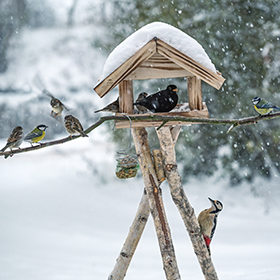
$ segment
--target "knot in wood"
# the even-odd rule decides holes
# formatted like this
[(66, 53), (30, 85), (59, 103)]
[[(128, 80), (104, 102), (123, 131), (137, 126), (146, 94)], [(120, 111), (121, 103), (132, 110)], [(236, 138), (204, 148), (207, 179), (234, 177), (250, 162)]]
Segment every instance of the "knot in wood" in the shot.
[(129, 257), (128, 254), (124, 253), (126, 252), (121, 252), (120, 255), (125, 258), (128, 258)]
[(173, 171), (177, 169), (177, 164), (166, 164), (165, 166), (165, 170), (169, 172)]

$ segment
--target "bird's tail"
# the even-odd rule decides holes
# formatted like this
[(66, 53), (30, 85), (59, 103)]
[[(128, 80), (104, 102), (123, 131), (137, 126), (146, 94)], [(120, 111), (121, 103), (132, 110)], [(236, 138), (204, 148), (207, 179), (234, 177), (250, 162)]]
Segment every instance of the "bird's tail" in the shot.
[(104, 110), (106, 108), (104, 108), (100, 109), (93, 112), (96, 113)]
[(279, 108), (275, 106), (274, 109), (279, 110), (280, 110), (280, 108)]
[(8, 147), (8, 145), (5, 146), (5, 147), (0, 150), (2, 152), (4, 152)]
[(89, 137), (83, 130), (81, 133), (82, 137)]

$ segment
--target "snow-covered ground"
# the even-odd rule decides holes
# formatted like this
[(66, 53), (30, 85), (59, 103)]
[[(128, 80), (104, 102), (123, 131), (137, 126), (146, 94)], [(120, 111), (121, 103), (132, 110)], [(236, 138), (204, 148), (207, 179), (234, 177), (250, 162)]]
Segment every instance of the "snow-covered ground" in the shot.
[[(93, 131), (88, 139), (82, 138), (56, 147), (52, 147), (25, 154), (20, 154), (6, 160), (2, 158), (0, 162), (1, 183), (0, 188), (0, 279), (23, 280), (77, 279), (81, 280), (94, 279), (106, 279), (114, 265), (134, 217), (143, 191), (143, 185), (140, 173), (136, 179), (120, 180), (115, 175), (115, 146), (105, 139), (110, 135), (102, 127), (97, 131)], [(260, 182), (262, 192), (257, 196), (253, 195), (248, 185), (230, 189), (224, 182), (218, 182), (216, 177), (206, 182), (195, 180), (183, 186), (197, 214), (209, 206), (208, 196), (223, 201), (224, 209), (219, 217), (218, 226), (212, 244), (212, 258), (220, 279), (260, 279), (279, 279), (280, 272), (279, 261), (280, 254), (279, 233), (279, 185), (277, 180), (269, 182)], [(162, 186), (167, 215), (170, 224), (180, 271), (182, 279), (204, 279), (182, 221), (177, 210), (170, 197), (168, 187), (165, 182)], [(165, 279), (153, 223), (150, 217), (125, 279)], [(1, 141), (2, 146), (6, 143)]]

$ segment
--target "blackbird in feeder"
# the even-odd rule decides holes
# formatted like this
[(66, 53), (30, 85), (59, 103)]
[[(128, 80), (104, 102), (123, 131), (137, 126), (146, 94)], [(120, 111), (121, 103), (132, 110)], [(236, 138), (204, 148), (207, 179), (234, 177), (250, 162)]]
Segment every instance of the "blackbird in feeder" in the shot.
[(118, 96), (117, 100), (116, 100), (113, 102), (109, 104), (103, 108), (98, 110), (93, 113), (96, 113), (102, 111), (106, 111), (108, 112), (115, 113), (119, 112), (119, 98)]
[(177, 91), (178, 91), (177, 87), (174, 85), (169, 85), (166, 89), (150, 95), (146, 97), (142, 100), (138, 102), (136, 102), (132, 105), (140, 105), (145, 107), (154, 113), (161, 112), (168, 112), (172, 110), (177, 104), (178, 100), (178, 96), (176, 92)]

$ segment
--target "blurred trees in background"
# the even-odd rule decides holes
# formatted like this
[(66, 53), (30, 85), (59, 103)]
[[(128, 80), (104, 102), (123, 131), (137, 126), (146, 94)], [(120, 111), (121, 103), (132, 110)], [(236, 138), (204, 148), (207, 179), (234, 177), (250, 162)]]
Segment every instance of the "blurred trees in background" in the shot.
[[(103, 49), (106, 56), (124, 39), (138, 29), (147, 24), (156, 21), (168, 23), (180, 29), (194, 38), (202, 45), (216, 67), (226, 79), (222, 88), (217, 91), (203, 83), (203, 98), (208, 106), (210, 117), (221, 118), (237, 118), (255, 115), (251, 101), (254, 96), (259, 96), (280, 105), (279, 85), (280, 55), (280, 2), (271, 0), (258, 0), (254, 1), (242, 0), (213, 0), (209, 1), (195, 0), (151, 0), (147, 1), (139, 0), (130, 1), (126, 0), (110, 0), (96, 2), (92, 8), (88, 9), (83, 24), (93, 23), (104, 30), (103, 36), (94, 42), (93, 47)], [(184, 128), (177, 145), (178, 159), (183, 169), (182, 176), (184, 180), (194, 176), (210, 176), (219, 170), (221, 176), (228, 177), (232, 185), (238, 184), (245, 180), (252, 182), (255, 177), (261, 176), (269, 178), (280, 171), (279, 161), (280, 133), (279, 119), (234, 129), (230, 134), (226, 134), (227, 128), (223, 126), (205, 125), (194, 125)], [(10, 36), (24, 24), (32, 28), (43, 26), (51, 27), (57, 19), (56, 12), (48, 1), (17, 0), (15, 1), (1, 0), (0, 5), (1, 16), (0, 21), (0, 72), (8, 68), (5, 58)], [(151, 93), (166, 86), (169, 80), (148, 81), (135, 82), (135, 93), (141, 92), (141, 88)], [(75, 25), (75, 11), (84, 0), (71, 0), (67, 15), (64, 25), (70, 27)], [(128, 131), (114, 131), (114, 138), (119, 141), (121, 146), (127, 146), (123, 142), (123, 137)], [(179, 78), (176, 82), (181, 91), (186, 91), (186, 80)]]
[[(112, 13), (107, 24), (109, 37), (115, 40), (111, 40), (112, 48), (129, 35), (144, 25), (154, 21), (161, 21), (177, 27), (197, 40), (204, 48), (218, 70), (222, 73), (226, 80), (221, 90), (217, 91), (204, 84), (203, 91), (203, 98), (208, 106), (210, 117), (223, 118), (235, 118), (244, 117), (256, 114), (253, 109), (251, 99), (255, 96), (259, 96), (280, 105), (279, 85), (280, 81), (279, 75), (280, 65), (280, 2), (272, 0), (259, 1), (227, 0), (210, 1), (194, 0), (171, 0), (153, 0), (147, 1), (135, 0), (131, 1), (112, 1)], [(239, 128), (226, 135), (226, 127), (207, 125), (193, 125), (184, 129), (177, 146), (178, 158), (183, 166), (183, 178), (204, 175), (211, 176), (219, 169), (221, 176), (229, 177), (231, 184), (235, 185), (240, 183), (244, 180), (253, 181), (254, 177), (261, 176), (270, 178), (276, 171), (280, 171), (279, 161), (280, 151), (280, 129), (279, 120), (276, 120)], [(151, 85), (150, 93), (158, 89)], [(180, 87), (187, 88), (183, 81)]]

